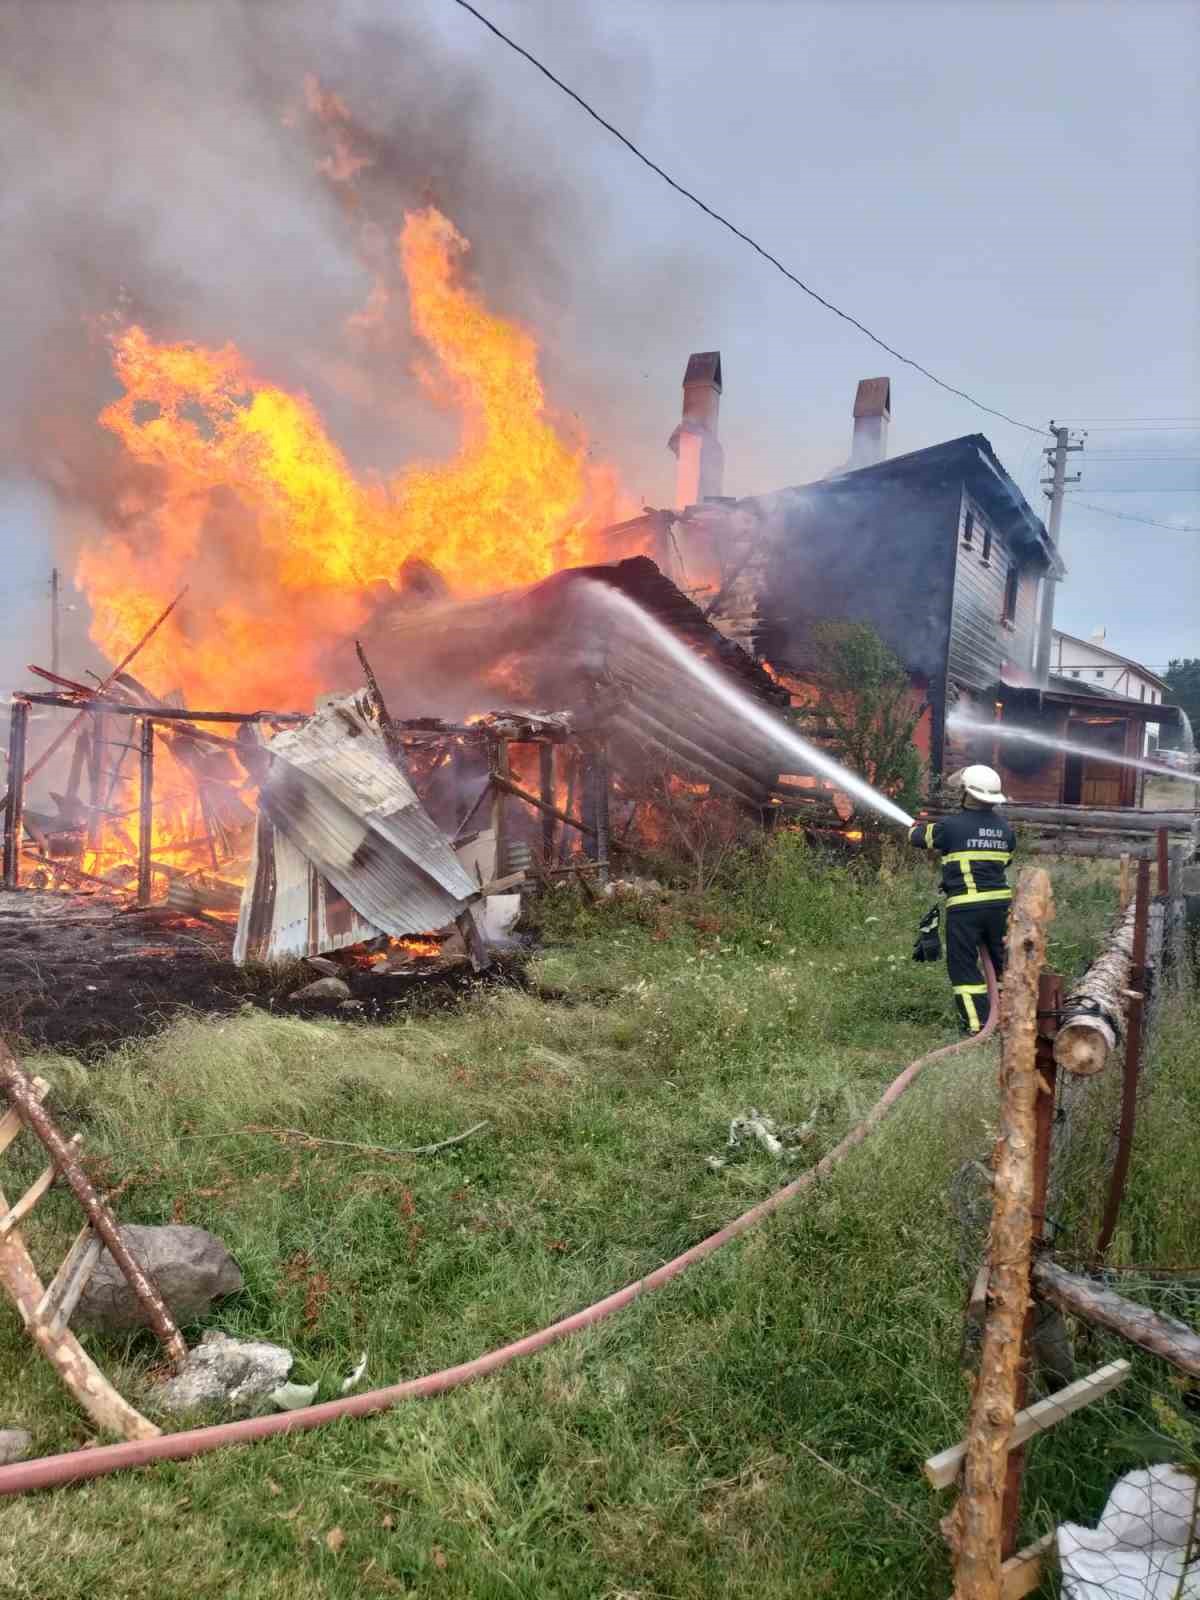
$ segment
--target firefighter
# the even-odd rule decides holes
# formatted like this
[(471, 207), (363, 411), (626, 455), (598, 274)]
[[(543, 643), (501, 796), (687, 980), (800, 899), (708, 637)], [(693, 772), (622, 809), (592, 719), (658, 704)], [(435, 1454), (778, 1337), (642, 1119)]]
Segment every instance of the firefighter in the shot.
[(946, 950), (947, 966), (961, 1025), (968, 1034), (978, 1032), (987, 1021), (990, 1001), (977, 956), (981, 946), (988, 952), (998, 977), (1003, 972), (1004, 946), (1011, 896), (1006, 870), (1015, 846), (1015, 833), (1009, 821), (994, 808), (1005, 803), (998, 774), (989, 766), (973, 765), (964, 769), (956, 779), (962, 790), (962, 810), (937, 822), (918, 821), (909, 832), (911, 845), (940, 852), (941, 858), (941, 890), (946, 898)]

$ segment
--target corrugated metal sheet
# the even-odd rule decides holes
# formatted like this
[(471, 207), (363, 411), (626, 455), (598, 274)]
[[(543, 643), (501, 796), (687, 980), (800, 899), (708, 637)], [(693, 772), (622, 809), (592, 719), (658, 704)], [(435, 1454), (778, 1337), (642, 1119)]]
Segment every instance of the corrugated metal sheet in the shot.
[[(258, 828), (256, 855), (243, 900), (235, 957), (241, 960), (263, 948), (271, 956), (339, 947), (382, 932), (399, 938), (443, 927), (458, 917), (479, 892), (442, 832), (427, 814), (405, 776), (390, 762), (381, 734), (352, 697), (327, 704), (304, 726), (279, 733), (270, 745), (270, 770), (260, 792), (260, 806), (273, 831), (269, 860), (263, 828)], [(346, 904), (347, 917), (335, 903), (331, 890)]]
[(359, 915), (344, 897), (318, 873), (306, 856), (260, 812), (256, 829), (248, 877), (244, 890), (233, 954), (234, 962), (271, 961), (327, 953), (379, 937), (382, 931)]

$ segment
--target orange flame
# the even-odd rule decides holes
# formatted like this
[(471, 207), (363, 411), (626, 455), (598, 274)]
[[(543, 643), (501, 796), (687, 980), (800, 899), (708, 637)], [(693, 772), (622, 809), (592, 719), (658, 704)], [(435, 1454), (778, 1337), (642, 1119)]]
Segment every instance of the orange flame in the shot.
[(133, 669), (160, 692), (177, 687), (192, 707), (301, 707), (323, 688), (320, 651), (361, 624), (369, 611), (368, 585), (393, 581), (406, 561), (416, 557), (435, 566), (457, 594), (479, 595), (536, 581), (561, 567), (601, 557), (598, 530), (628, 513), (612, 470), (589, 463), (585, 440), (562, 433), (549, 415), (532, 334), (490, 312), (458, 276), (467, 243), (442, 214), (431, 208), (407, 215), (398, 245), (414, 329), (438, 358), (441, 386), (462, 414), (462, 440), (456, 456), (446, 463), (412, 466), (387, 482), (358, 480), (309, 399), (267, 382), (237, 348), (156, 343), (142, 327), (129, 327), (114, 340), (112, 361), (125, 394), (100, 416), (135, 461), (157, 470), (158, 489), (144, 503), (124, 506), (129, 533), (110, 533), (83, 548), (75, 578), (93, 606), (92, 637), (108, 657), (116, 659), (141, 635), (185, 582), (191, 593), (138, 659)]

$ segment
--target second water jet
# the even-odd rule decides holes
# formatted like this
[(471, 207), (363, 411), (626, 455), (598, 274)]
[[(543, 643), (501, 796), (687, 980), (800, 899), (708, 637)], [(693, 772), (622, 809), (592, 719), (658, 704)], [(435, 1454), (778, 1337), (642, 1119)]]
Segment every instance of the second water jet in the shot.
[(1001, 721), (989, 721), (972, 717), (965, 713), (954, 710), (947, 719), (947, 727), (953, 731), (969, 732), (1009, 741), (1026, 743), (1069, 754), (1073, 754), (1115, 765), (1132, 768), (1163, 777), (1174, 778), (1200, 786), (1200, 778), (1197, 774), (1184, 772), (1141, 758), (1124, 755), (1101, 747), (1053, 736)]

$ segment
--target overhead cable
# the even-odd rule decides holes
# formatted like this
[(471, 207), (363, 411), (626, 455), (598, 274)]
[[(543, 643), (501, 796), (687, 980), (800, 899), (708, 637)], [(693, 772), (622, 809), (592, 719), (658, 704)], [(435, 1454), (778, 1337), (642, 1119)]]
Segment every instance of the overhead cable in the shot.
[(1200, 533), (1200, 525), (1173, 524), (1132, 514), (1123, 513), (1079, 500), (1073, 494), (1070, 498), (1073, 503), (1086, 509), (1118, 519), (1142, 524), (1177, 532)]
[(525, 60), (572, 100), (590, 117), (614, 137), (638, 160), (678, 193), (738, 238), (777, 269), (781, 274), (824, 308), (851, 325), (895, 359), (916, 370), (940, 388), (966, 401), (973, 406), (1016, 427), (1041, 435), (1050, 432), (1047, 428), (1028, 424), (984, 403), (940, 378), (918, 361), (902, 354), (849, 313), (844, 311), (808, 285), (756, 240), (674, 178), (640, 149), (636, 144), (530, 52), (509, 36), (468, 0), (453, 1), (473, 16), (497, 38)]

